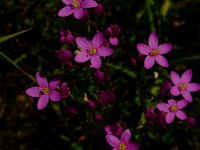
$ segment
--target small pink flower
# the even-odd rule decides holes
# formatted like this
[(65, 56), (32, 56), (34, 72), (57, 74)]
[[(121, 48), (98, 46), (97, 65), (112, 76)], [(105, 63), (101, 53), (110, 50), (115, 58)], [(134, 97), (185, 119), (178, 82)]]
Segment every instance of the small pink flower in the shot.
[(187, 118), (186, 114), (180, 109), (183, 109), (188, 103), (187, 101), (183, 99), (179, 101), (178, 102), (173, 99), (169, 99), (171, 100), (168, 100), (168, 104), (166, 103), (158, 103), (156, 107), (157, 107), (157, 109), (166, 113), (167, 113), (165, 117), (166, 124), (167, 123), (169, 124), (172, 123), (175, 117), (175, 116), (181, 120), (185, 120)]
[(60, 29), (60, 39), (62, 43), (67, 44), (73, 44), (74, 40), (74, 36), (72, 34), (69, 30), (62, 29), (61, 31)]
[(161, 84), (160, 89), (160, 93), (161, 97), (166, 97), (170, 95), (171, 95), (170, 92), (170, 90), (172, 86), (170, 81), (166, 80), (163, 80), (165, 81)]
[(144, 63), (144, 67), (147, 69), (149, 69), (154, 65), (155, 61), (161, 66), (163, 67), (167, 67), (169, 66), (168, 62), (166, 58), (161, 55), (164, 54), (165, 54), (172, 50), (172, 44), (168, 43), (163, 43), (165, 44), (158, 45), (158, 38), (155, 32), (152, 32), (149, 37), (148, 42), (149, 45), (148, 45), (141, 43), (137, 44), (137, 48), (140, 53), (148, 56), (145, 59)]
[(131, 137), (131, 133), (129, 129), (126, 129), (122, 134), (120, 138), (120, 139), (113, 135), (110, 135), (108, 134), (105, 136), (106, 140), (110, 146), (111, 145), (113, 148), (113, 150), (137, 150), (139, 148), (138, 144), (130, 142), (129, 141)]
[(118, 25), (114, 24), (111, 24), (106, 30), (106, 35), (110, 36), (109, 37), (109, 40), (110, 44), (114, 45), (112, 46), (117, 46), (119, 42), (118, 38), (117, 37), (121, 30), (121, 29)]
[(97, 32), (93, 38), (92, 41), (88, 41), (86, 38), (82, 37), (78, 37), (76, 38), (76, 42), (80, 51), (75, 57), (75, 61), (79, 63), (83, 63), (89, 60), (90, 60), (91, 64), (90, 67), (98, 69), (101, 67), (101, 60), (100, 56), (104, 56), (103, 57), (112, 55), (113, 51), (111, 48), (106, 47), (102, 47), (103, 38), (103, 34), (101, 32)]
[(190, 83), (190, 82), (192, 78), (192, 71), (193, 70), (189, 69), (187, 70), (183, 73), (181, 77), (179, 77), (179, 76), (175, 71), (171, 71), (171, 72), (170, 76), (172, 81), (174, 84), (174, 85), (170, 90), (170, 91), (173, 96), (177, 96), (181, 94), (184, 98), (185, 99), (190, 102), (194, 101), (193, 100), (193, 99), (190, 93), (191, 92), (199, 91), (200, 89), (200, 84), (196, 83)]
[(95, 102), (90, 100), (88, 102), (89, 107), (93, 109), (97, 108), (96, 107)]
[(100, 106), (104, 106), (110, 103), (114, 102), (115, 98), (115, 93), (111, 91), (99, 91), (97, 95), (98, 95), (98, 102), (97, 102)]
[(120, 137), (122, 133), (124, 130), (124, 129), (120, 123), (117, 123), (113, 125), (106, 125), (104, 129), (106, 131), (107, 135), (113, 135), (117, 137)]
[(50, 98), (53, 102), (57, 102), (61, 100), (61, 96), (59, 92), (55, 90), (59, 85), (60, 83), (60, 79), (56, 78), (55, 78), (51, 81), (48, 83), (47, 79), (38, 72), (36, 72), (36, 79), (39, 86), (37, 86), (31, 87), (26, 90), (26, 94), (32, 97), (39, 97), (38, 103), (37, 104), (37, 108), (40, 110), (46, 107)]
[(58, 50), (60, 51), (56, 51), (55, 54), (55, 55), (59, 61), (59, 62), (64, 63), (65, 63), (70, 60), (73, 56), (72, 52), (69, 50)]
[(59, 90), (61, 94), (61, 98), (66, 98), (70, 96), (70, 92), (69, 88), (68, 83), (64, 82), (64, 84), (63, 82), (59, 88)]
[(92, 8), (98, 6), (97, 2), (93, 0), (62, 0), (63, 3), (67, 5), (58, 12), (58, 16), (63, 17), (70, 16), (68, 15), (74, 14), (74, 17), (77, 19), (81, 19), (83, 17), (85, 8)]

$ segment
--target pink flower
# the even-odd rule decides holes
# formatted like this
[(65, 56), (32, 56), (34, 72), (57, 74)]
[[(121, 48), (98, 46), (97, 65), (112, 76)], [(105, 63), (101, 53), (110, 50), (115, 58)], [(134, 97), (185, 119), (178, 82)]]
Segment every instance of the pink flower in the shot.
[(61, 94), (61, 98), (66, 98), (70, 96), (70, 92), (69, 88), (68, 83), (64, 82), (64, 84), (63, 82), (59, 88), (60, 94)]
[(172, 86), (170, 81), (166, 80), (163, 80), (165, 81), (161, 84), (160, 89), (160, 93), (161, 97), (166, 97), (170, 95), (171, 95), (170, 92), (170, 90)]
[(174, 84), (174, 85), (170, 90), (170, 91), (173, 96), (177, 96), (181, 94), (184, 98), (185, 99), (190, 102), (194, 101), (193, 100), (193, 99), (190, 93), (191, 92), (199, 91), (200, 89), (200, 85), (196, 83), (190, 83), (190, 82), (192, 78), (192, 71), (193, 70), (189, 69), (187, 70), (183, 73), (181, 77), (179, 77), (179, 76), (175, 71), (171, 71), (171, 72), (170, 76), (172, 81)]
[(113, 135), (117, 137), (120, 137), (124, 129), (123, 128), (121, 124), (119, 123), (117, 123), (113, 125), (106, 125), (105, 128), (104, 128), (108, 136), (109, 135)]
[(110, 103), (114, 102), (115, 98), (115, 93), (111, 91), (99, 91), (97, 95), (98, 97), (98, 102), (97, 102), (100, 106), (104, 106)]
[(165, 54), (172, 50), (172, 44), (168, 43), (163, 43), (165, 44), (158, 45), (158, 38), (155, 32), (152, 32), (149, 37), (148, 42), (149, 45), (148, 45), (141, 43), (137, 44), (137, 48), (140, 53), (144, 55), (147, 55), (144, 62), (144, 67), (147, 69), (149, 69), (154, 65), (155, 61), (161, 66), (163, 67), (167, 67), (169, 66), (168, 62), (165, 57), (162, 56), (162, 54)]
[(64, 63), (65, 63), (70, 60), (73, 56), (72, 52), (69, 50), (58, 50), (60, 51), (56, 51), (55, 54), (57, 58), (59, 61), (59, 62)]
[(117, 37), (119, 33), (121, 30), (121, 28), (115, 24), (111, 24), (106, 30), (106, 35), (110, 36), (109, 39), (110, 44), (114, 45), (112, 46), (117, 46), (119, 42), (119, 41)]
[(103, 34), (101, 32), (97, 32), (93, 38), (92, 41), (88, 41), (86, 38), (82, 37), (78, 37), (76, 38), (76, 42), (80, 51), (75, 57), (75, 61), (79, 63), (83, 63), (89, 60), (90, 60), (91, 64), (90, 67), (98, 69), (101, 67), (101, 61), (100, 56), (106, 57), (104, 56), (110, 56), (113, 52), (114, 51), (110, 48), (106, 47), (102, 47), (103, 38)]
[(39, 86), (37, 86), (31, 87), (26, 90), (26, 94), (32, 97), (39, 97), (38, 103), (37, 104), (37, 108), (40, 110), (46, 107), (50, 98), (53, 102), (57, 102), (61, 100), (61, 96), (59, 92), (55, 90), (59, 85), (60, 83), (60, 79), (55, 78), (51, 81), (48, 83), (47, 79), (38, 72), (36, 72), (36, 79)]
[(74, 17), (77, 19), (81, 19), (83, 17), (84, 13), (84, 9), (87, 8), (92, 8), (98, 6), (97, 2), (93, 0), (62, 0), (63, 3), (67, 5), (58, 12), (58, 16), (63, 17), (70, 16), (68, 15), (74, 14)]
[(131, 133), (129, 129), (126, 129), (122, 134), (119, 140), (116, 136), (107, 134), (105, 137), (109, 145), (111, 145), (113, 148), (113, 150), (137, 150), (139, 148), (138, 144), (130, 142), (129, 141), (131, 137)]
[(175, 117), (175, 116), (181, 120), (185, 120), (187, 118), (186, 114), (180, 109), (183, 109), (188, 103), (187, 101), (183, 99), (177, 102), (173, 99), (169, 99), (171, 100), (168, 100), (168, 104), (166, 103), (158, 103), (156, 107), (157, 107), (158, 110), (162, 111), (167, 113), (165, 117), (166, 124), (167, 123), (169, 124), (172, 123)]
[(69, 30), (62, 29), (61, 31), (60, 29), (60, 39), (62, 43), (67, 44), (73, 44), (74, 40), (74, 36), (72, 34)]

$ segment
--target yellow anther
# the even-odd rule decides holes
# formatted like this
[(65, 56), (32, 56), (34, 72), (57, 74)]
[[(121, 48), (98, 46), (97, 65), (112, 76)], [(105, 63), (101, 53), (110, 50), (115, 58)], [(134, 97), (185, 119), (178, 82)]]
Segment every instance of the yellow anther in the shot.
[(80, 2), (76, 0), (72, 0), (72, 3), (75, 8), (79, 8), (80, 6)]
[(49, 94), (50, 93), (50, 89), (48, 88), (43, 88), (42, 92), (46, 94)]
[(126, 146), (124, 142), (122, 142), (119, 147), (119, 150), (126, 150)]
[(96, 48), (94, 47), (92, 47), (89, 51), (90, 54), (92, 55), (96, 54)]
[(157, 49), (155, 49), (151, 51), (150, 54), (151, 56), (155, 56), (161, 52)]
[(176, 105), (172, 105), (170, 108), (170, 112), (171, 111), (173, 112), (177, 110), (177, 106)]
[(185, 90), (186, 88), (186, 83), (182, 83), (181, 85), (180, 83), (179, 89), (181, 90)]

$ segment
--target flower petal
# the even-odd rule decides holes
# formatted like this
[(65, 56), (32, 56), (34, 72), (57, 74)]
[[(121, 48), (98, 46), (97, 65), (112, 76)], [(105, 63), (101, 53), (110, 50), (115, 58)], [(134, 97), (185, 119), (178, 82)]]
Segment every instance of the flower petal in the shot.
[(49, 87), (48, 86), (47, 78), (44, 76), (39, 73), (41, 72), (36, 72), (36, 79), (39, 86), (43, 88), (45, 87)]
[(172, 123), (175, 117), (175, 114), (172, 112), (168, 112), (166, 115), (165, 121), (167, 121), (165, 122), (169, 124)]
[(126, 129), (122, 134), (120, 138), (120, 141), (123, 141), (124, 143), (128, 143), (131, 137), (131, 133), (129, 129)]
[(84, 12), (83, 8), (78, 8), (74, 10), (74, 17), (77, 19), (81, 19), (83, 17), (84, 13)]
[(101, 45), (103, 41), (103, 36), (102, 32), (97, 32), (94, 36), (92, 40), (92, 44), (97, 48), (99, 48)]
[(135, 143), (132, 143), (130, 142), (126, 144), (127, 148), (126, 146), (126, 150), (138, 150), (139, 148), (139, 144)]
[(40, 87), (34, 86), (36, 87), (31, 87), (29, 88), (25, 91), (27, 95), (31, 96), (32, 97), (39, 97), (42, 90), (42, 88)]
[(51, 94), (50, 92), (49, 97), (52, 101), (57, 102), (61, 100), (61, 95), (58, 91), (52, 90), (51, 89)]
[(90, 59), (90, 55), (87, 53), (89, 52), (83, 51), (79, 53), (75, 56), (75, 61), (79, 63), (83, 63), (89, 60)]
[(58, 16), (63, 17), (65, 17), (70, 15), (74, 12), (74, 8), (73, 10), (70, 6), (67, 6), (63, 8), (58, 12)]
[(186, 91), (181, 91), (182, 96), (186, 99), (185, 100), (189, 101), (190, 102), (194, 101), (193, 100), (192, 96), (191, 96), (190, 92)]
[(106, 47), (102, 47), (97, 49), (97, 54), (100, 56), (108, 56), (112, 55), (113, 51), (113, 49)]
[(190, 83), (186, 86), (186, 90), (190, 92), (192, 92), (199, 91), (200, 89), (200, 84), (196, 83)]
[(189, 102), (184, 99), (181, 99), (183, 100), (178, 101), (176, 105), (178, 109), (183, 109), (188, 103)]
[(68, 5), (72, 4), (72, 0), (62, 0), (63, 3), (67, 5)]
[(49, 99), (49, 95), (47, 94), (45, 94), (41, 96), (38, 101), (37, 106), (38, 110), (41, 110), (47, 106)]
[(101, 61), (100, 56), (95, 55), (90, 57), (92, 58), (90, 59), (91, 61), (91, 67), (94, 68), (99, 69), (101, 66)]
[(152, 32), (149, 37), (148, 42), (150, 48), (153, 49), (157, 49), (158, 45), (158, 38), (155, 32)]
[(158, 103), (156, 106), (158, 110), (165, 112), (169, 112), (169, 109), (170, 105), (165, 103)]
[(76, 40), (76, 44), (77, 44), (79, 49), (84, 50), (89, 50), (91, 46), (91, 45), (87, 39), (83, 37), (76, 37), (75, 42)]
[(186, 70), (183, 74), (182, 73), (181, 79), (183, 83), (189, 83), (190, 82), (192, 78), (192, 74), (193, 74), (191, 69)]
[(177, 104), (175, 103), (177, 102), (173, 99), (171, 99), (167, 101), (170, 106)]
[(98, 5), (96, 1), (92, 0), (85, 0), (81, 2), (81, 7), (84, 8), (91, 8), (99, 6)]
[(56, 77), (52, 79), (49, 83), (49, 87), (50, 89), (54, 89), (58, 87), (60, 83), (61, 78), (60, 77)]
[(174, 71), (171, 71), (170, 76), (172, 81), (175, 85), (179, 86), (180, 82), (181, 84), (181, 79), (178, 74)]
[(169, 52), (169, 50), (170, 52), (172, 48), (172, 44), (168, 43), (164, 43), (164, 44), (159, 45), (157, 49), (160, 51), (160, 54), (165, 54)]
[(137, 44), (137, 48), (140, 53), (144, 55), (148, 55), (150, 53), (150, 49), (149, 46), (148, 46), (145, 44), (139, 43), (141, 44)]
[(170, 92), (173, 96), (177, 96), (180, 95), (180, 91), (178, 87), (177, 86), (173, 86), (170, 90)]
[(110, 44), (114, 46), (117, 46), (119, 43), (119, 41), (117, 37), (110, 37), (109, 40)]
[(113, 147), (118, 148), (119, 144), (120, 146), (121, 141), (116, 137), (112, 135), (106, 135), (105, 137), (107, 142), (109, 142), (107, 143)]
[(157, 55), (156, 57), (155, 55), (155, 59), (158, 64), (163, 67), (169, 67), (169, 64), (166, 58), (161, 55)]
[(188, 117), (187, 116), (183, 111), (179, 110), (178, 109), (175, 113), (175, 114), (180, 120), (184, 120)]
[(147, 69), (149, 69), (153, 66), (155, 62), (155, 58), (150, 56), (147, 56), (145, 59), (144, 63), (144, 67)]

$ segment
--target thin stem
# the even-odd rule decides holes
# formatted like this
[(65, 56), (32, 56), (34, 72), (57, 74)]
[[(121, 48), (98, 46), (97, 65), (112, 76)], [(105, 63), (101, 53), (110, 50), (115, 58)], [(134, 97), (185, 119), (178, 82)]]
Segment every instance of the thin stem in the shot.
[(150, 26), (151, 31), (155, 31), (154, 32), (156, 31), (154, 23), (153, 12), (152, 14), (151, 8), (152, 2), (153, 4), (152, 0), (146, 0), (147, 11), (149, 20)]

